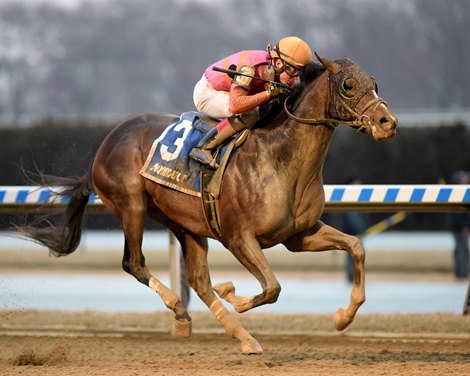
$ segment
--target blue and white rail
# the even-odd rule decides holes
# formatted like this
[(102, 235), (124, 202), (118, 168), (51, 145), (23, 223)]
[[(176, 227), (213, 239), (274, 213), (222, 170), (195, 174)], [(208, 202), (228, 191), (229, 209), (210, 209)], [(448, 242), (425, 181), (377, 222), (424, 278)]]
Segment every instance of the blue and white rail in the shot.
[(398, 210), (419, 211), (451, 211), (470, 210), (470, 185), (325, 185), (325, 189), (326, 209), (332, 211), (356, 210), (373, 211), (394, 211)]
[[(453, 211), (470, 210), (470, 185), (324, 185), (325, 191), (326, 211), (343, 211), (350, 210), (373, 211), (394, 211), (398, 210), (417, 211)], [(60, 198), (54, 192), (58, 191), (58, 187), (42, 188), (35, 186), (0, 186), (0, 210), (6, 211), (21, 208), (41, 207), (48, 204), (57, 205), (66, 204), (68, 200), (66, 197)], [(89, 206), (93, 209), (104, 209), (104, 205), (97, 195), (92, 194), (89, 199)]]
[[(64, 205), (69, 201), (68, 197), (61, 197), (56, 194), (61, 189), (58, 187), (53, 187), (23, 186), (0, 186), (0, 210), (6, 211), (24, 208), (46, 207), (49, 205)], [(96, 194), (92, 194), (89, 198), (89, 206), (96, 209), (104, 209), (104, 206), (102, 202)]]

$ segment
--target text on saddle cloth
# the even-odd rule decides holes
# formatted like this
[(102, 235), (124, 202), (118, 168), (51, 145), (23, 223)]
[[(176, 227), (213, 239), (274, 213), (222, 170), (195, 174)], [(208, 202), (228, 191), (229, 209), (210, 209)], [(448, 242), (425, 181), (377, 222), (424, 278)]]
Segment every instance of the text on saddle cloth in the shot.
[[(211, 127), (200, 120), (200, 115), (196, 112), (184, 112), (178, 121), (168, 126), (162, 134), (153, 143), (151, 150), (143, 167), (140, 172), (141, 175), (157, 183), (194, 196), (201, 197), (201, 189), (200, 172), (206, 168), (189, 157), (189, 153), (192, 149)], [(227, 146), (224, 146), (218, 156), (219, 162), (224, 156)]]

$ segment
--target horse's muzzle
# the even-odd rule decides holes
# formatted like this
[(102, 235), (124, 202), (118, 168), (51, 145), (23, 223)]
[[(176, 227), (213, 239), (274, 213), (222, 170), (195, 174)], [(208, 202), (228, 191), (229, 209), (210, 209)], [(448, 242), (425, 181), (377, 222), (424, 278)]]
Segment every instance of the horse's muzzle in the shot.
[(382, 115), (379, 119), (378, 124), (372, 124), (372, 135), (375, 140), (382, 140), (390, 138), (396, 135), (396, 128), (398, 123), (398, 119), (391, 112), (387, 111), (387, 113)]

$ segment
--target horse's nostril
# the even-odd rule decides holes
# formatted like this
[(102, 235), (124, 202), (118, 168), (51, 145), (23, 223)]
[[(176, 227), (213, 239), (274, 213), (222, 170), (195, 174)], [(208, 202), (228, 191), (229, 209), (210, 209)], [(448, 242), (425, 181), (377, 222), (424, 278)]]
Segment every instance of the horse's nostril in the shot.
[(390, 120), (392, 120), (391, 118), (387, 116), (384, 116), (380, 118), (380, 124), (382, 124), (382, 125), (387, 123), (389, 122), (393, 122)]
[(386, 125), (388, 124), (390, 129), (395, 129), (397, 124), (397, 123), (396, 119), (392, 116), (382, 116), (384, 117), (380, 118), (380, 124), (382, 125)]

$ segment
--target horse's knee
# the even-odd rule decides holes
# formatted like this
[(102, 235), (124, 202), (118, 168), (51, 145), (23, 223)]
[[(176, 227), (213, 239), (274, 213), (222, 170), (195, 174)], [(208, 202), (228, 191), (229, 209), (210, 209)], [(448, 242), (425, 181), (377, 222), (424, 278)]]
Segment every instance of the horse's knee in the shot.
[(277, 300), (280, 294), (281, 290), (281, 286), (276, 280), (276, 283), (272, 284), (272, 285), (267, 287), (265, 291), (265, 300), (266, 298), (268, 304), (275, 303)]

